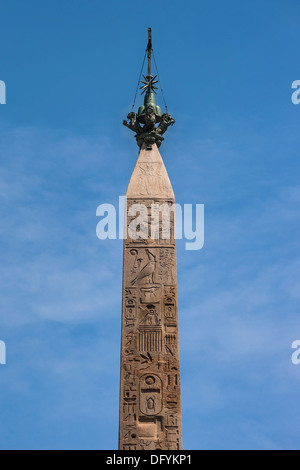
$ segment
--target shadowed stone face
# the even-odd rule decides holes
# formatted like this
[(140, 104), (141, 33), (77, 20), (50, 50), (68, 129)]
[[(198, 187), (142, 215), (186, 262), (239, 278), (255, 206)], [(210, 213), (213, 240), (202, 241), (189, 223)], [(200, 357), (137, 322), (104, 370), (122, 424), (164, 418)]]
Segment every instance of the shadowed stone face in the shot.
[[(151, 232), (147, 238), (130, 238), (130, 230), (124, 242), (122, 329), (120, 407), (119, 450), (180, 450), (182, 445), (181, 430), (180, 382), (178, 335), (176, 253), (174, 234), (174, 213), (171, 218), (170, 238), (162, 237), (162, 220), (158, 224), (158, 237), (151, 239)], [(151, 204), (174, 205), (174, 194), (163, 162), (156, 144), (150, 150), (143, 144), (126, 193), (127, 205), (127, 228), (131, 222), (130, 207), (134, 204), (142, 204), (150, 209)]]

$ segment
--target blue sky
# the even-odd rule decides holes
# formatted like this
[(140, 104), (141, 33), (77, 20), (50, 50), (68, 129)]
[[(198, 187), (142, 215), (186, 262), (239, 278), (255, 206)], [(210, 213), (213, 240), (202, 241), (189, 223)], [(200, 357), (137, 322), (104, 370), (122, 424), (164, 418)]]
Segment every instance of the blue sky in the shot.
[(0, 449), (117, 449), (122, 259), (122, 241), (96, 239), (96, 207), (102, 203), (117, 203), (119, 195), (124, 194), (139, 151), (132, 133), (121, 124), (130, 109), (147, 40), (147, 26), (153, 27), (153, 45), (170, 113), (177, 122), (168, 132), (161, 150), (178, 203), (205, 204), (205, 245), (201, 251), (185, 251), (183, 241), (178, 241), (178, 280), (184, 449), (299, 449), (299, 401), (300, 367), (291, 363), (291, 343), (300, 338), (299, 307), (300, 294), (299, 239), (300, 217), (299, 150), (300, 106), (291, 104), (292, 82), (300, 79), (299, 50), (300, 3), (296, 0), (206, 1), (168, 1), (150, 4), (132, 1), (68, 0), (36, 1), (0, 0), (0, 77), (7, 85), (7, 104), (0, 106), (1, 283), (0, 288), (0, 337), (7, 345), (7, 365), (0, 365)]

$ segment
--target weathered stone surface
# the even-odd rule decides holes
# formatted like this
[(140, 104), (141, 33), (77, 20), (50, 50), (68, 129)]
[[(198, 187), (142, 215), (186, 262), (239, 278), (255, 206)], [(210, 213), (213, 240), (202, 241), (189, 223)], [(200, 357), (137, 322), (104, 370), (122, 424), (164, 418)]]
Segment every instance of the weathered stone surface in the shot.
[(152, 150), (146, 150), (146, 146), (144, 145), (141, 150), (129, 183), (126, 195), (127, 199), (131, 199), (143, 201), (143, 198), (156, 198), (170, 200), (174, 201), (174, 194), (166, 169), (159, 151), (156, 145), (154, 143)]
[[(170, 237), (165, 239), (161, 219), (157, 225), (157, 229), (146, 238), (131, 239), (130, 233), (124, 241), (122, 328), (120, 404), (119, 450), (172, 450), (181, 449), (182, 444), (181, 423), (180, 384), (177, 297), (176, 250), (174, 235), (174, 213), (171, 212)], [(174, 202), (174, 194), (163, 161), (155, 143), (150, 151), (143, 144), (126, 193), (127, 203), (127, 227), (136, 216), (129, 215), (132, 204), (142, 204), (148, 208), (148, 221), (151, 221), (151, 204), (172, 206)]]

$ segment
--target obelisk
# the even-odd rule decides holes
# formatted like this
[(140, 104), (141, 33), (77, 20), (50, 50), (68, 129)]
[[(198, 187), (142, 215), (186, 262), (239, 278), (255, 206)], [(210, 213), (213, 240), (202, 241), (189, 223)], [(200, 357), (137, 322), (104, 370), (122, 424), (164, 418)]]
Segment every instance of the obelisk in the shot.
[(160, 109), (155, 102), (155, 78), (151, 74), (151, 31), (149, 27), (147, 48), (148, 62), (148, 75), (144, 77), (142, 88), (145, 93), (144, 105), (140, 107), (137, 114), (130, 112), (124, 124), (135, 131), (140, 151), (126, 194), (126, 206), (123, 271), (122, 328), (120, 396), (119, 450), (176, 450), (182, 448), (179, 356), (177, 296), (176, 249), (174, 231), (174, 195), (170, 181), (158, 148), (163, 140), (162, 135), (175, 120), (166, 112), (163, 116)]

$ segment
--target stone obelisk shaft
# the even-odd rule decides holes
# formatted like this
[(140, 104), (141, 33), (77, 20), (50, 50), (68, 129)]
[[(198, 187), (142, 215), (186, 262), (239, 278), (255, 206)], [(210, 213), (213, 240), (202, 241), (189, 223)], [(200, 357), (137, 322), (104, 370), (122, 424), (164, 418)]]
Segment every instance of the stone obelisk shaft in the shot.
[[(155, 143), (150, 150), (143, 144), (126, 193), (127, 236), (124, 241), (122, 326), (121, 365), (119, 444), (119, 450), (176, 450), (182, 448), (181, 425), (180, 383), (178, 329), (176, 257), (176, 248), (174, 234), (174, 210), (169, 210), (174, 204), (174, 194), (163, 161)], [(166, 236), (161, 214), (159, 218), (153, 217), (153, 207), (161, 213), (160, 208), (165, 207), (164, 217), (170, 214), (170, 236)], [(137, 225), (138, 205), (147, 209), (147, 214), (136, 231), (131, 229)], [(142, 236), (133, 235), (139, 231)]]

